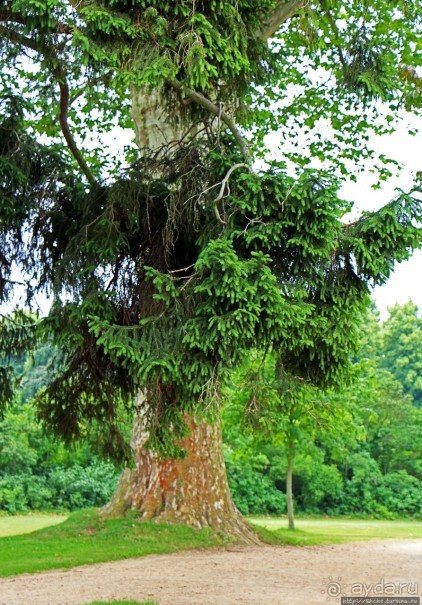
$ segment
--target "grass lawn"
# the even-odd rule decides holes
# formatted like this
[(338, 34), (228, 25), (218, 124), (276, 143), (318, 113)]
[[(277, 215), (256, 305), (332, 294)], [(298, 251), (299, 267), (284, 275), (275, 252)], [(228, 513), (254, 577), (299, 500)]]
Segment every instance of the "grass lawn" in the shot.
[(39, 530), (33, 533), (0, 538), (0, 576), (8, 576), (21, 573), (29, 573), (58, 568), (67, 568), (79, 565), (143, 556), (147, 554), (166, 553), (197, 548), (209, 548), (228, 543), (208, 530), (198, 530), (181, 525), (168, 525), (136, 521), (135, 515), (120, 519), (103, 520), (96, 511), (89, 510), (73, 514), (61, 524)]
[(275, 543), (281, 543), (300, 546), (305, 545), (311, 545), (337, 543), (375, 539), (403, 539), (422, 538), (422, 522), (402, 520), (384, 520), (329, 518), (320, 518), (310, 519), (298, 518), (295, 522), (296, 529), (292, 530), (287, 529), (287, 519), (259, 517), (250, 518), (251, 523), (258, 528), (264, 529), (263, 540)]
[[(0, 538), (0, 577), (59, 568), (67, 568), (79, 565), (137, 557), (151, 554), (168, 553), (197, 548), (210, 548), (225, 545), (229, 542), (207, 530), (197, 530), (181, 525), (168, 525), (137, 521), (135, 514), (125, 518), (104, 520), (94, 509), (73, 514), (60, 524), (56, 514), (50, 518), (54, 525), (25, 534)], [(331, 518), (298, 518), (296, 522), (297, 529), (288, 531), (286, 518), (255, 517), (250, 520), (264, 541), (271, 544), (312, 545), (374, 539), (403, 539), (422, 538), (422, 522), (397, 520), (392, 521)], [(22, 529), (22, 517), (0, 517), (3, 526), (10, 522), (8, 534), (15, 521), (21, 521), (16, 525)], [(118, 602), (112, 605), (154, 605), (150, 603)], [(32, 529), (31, 524), (37, 516), (28, 515), (27, 527)], [(41, 516), (45, 521), (49, 518), (46, 514)], [(97, 602), (89, 605), (103, 605)]]
[(61, 523), (67, 519), (68, 515), (35, 513), (31, 513), (26, 515), (0, 516), (0, 537), (29, 533), (43, 528)]

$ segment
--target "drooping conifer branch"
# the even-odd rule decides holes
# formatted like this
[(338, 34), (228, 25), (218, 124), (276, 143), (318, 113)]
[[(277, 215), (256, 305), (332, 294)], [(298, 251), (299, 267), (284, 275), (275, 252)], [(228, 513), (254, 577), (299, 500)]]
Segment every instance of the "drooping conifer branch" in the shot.
[[(2, 9), (0, 12), (0, 22), (6, 22), (18, 24), (23, 25), (31, 25), (31, 18), (21, 14), (8, 10)], [(55, 21), (56, 28), (55, 33), (67, 35), (72, 35), (73, 31), (73, 27), (72, 27), (67, 24), (60, 21)]]

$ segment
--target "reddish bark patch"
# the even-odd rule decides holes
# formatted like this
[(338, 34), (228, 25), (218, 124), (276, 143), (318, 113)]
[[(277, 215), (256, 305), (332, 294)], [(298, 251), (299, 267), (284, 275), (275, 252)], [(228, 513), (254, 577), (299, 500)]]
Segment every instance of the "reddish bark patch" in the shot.
[(180, 444), (188, 454), (183, 460), (158, 460), (154, 453), (144, 448), (146, 436), (139, 421), (135, 424), (133, 434), (133, 443), (136, 467), (133, 471), (126, 470), (122, 475), (112, 499), (104, 509), (105, 515), (122, 515), (130, 509), (137, 509), (144, 520), (154, 520), (172, 523), (183, 523), (197, 528), (210, 527), (244, 543), (259, 543), (259, 539), (243, 519), (232, 500), (228, 484), (223, 454), (221, 429), (220, 424), (197, 423), (190, 416), (186, 420), (190, 428), (190, 433)]

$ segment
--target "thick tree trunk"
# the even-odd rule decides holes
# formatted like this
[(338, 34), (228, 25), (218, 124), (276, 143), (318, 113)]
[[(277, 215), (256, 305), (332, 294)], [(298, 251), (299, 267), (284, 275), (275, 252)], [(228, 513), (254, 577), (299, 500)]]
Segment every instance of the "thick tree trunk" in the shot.
[(135, 142), (142, 151), (147, 149), (152, 151), (179, 138), (178, 122), (180, 121), (176, 107), (173, 108), (173, 115), (171, 119), (164, 104), (159, 90), (139, 90), (133, 89), (131, 94), (132, 100), (131, 114), (134, 121), (136, 134)]
[(132, 441), (136, 466), (133, 470), (127, 469), (123, 472), (111, 501), (102, 511), (108, 516), (122, 516), (130, 510), (139, 510), (140, 518), (171, 523), (183, 523), (197, 528), (210, 527), (243, 543), (259, 543), (258, 538), (245, 522), (233, 503), (229, 490), (223, 454), (221, 428), (220, 424), (197, 423), (190, 417), (186, 418), (191, 433), (180, 443), (187, 453), (186, 458), (175, 460), (159, 460), (154, 452), (143, 447), (148, 435), (143, 430), (141, 417), (137, 417), (134, 423)]
[(288, 461), (286, 481), (286, 491), (287, 505), (288, 525), (289, 529), (294, 529), (294, 515), (293, 492), (292, 483), (293, 467), (294, 445), (293, 440), (290, 440), (288, 446)]
[[(103, 510), (105, 515), (119, 516), (131, 509), (138, 510), (142, 519), (187, 524), (197, 528), (210, 527), (244, 543), (259, 543), (257, 536), (249, 527), (235, 507), (230, 494), (223, 455), (221, 428), (219, 424), (198, 423), (191, 416), (185, 419), (190, 428), (190, 433), (180, 444), (188, 455), (182, 460), (159, 460), (153, 451), (144, 448), (147, 437), (142, 420), (142, 409), (147, 403), (141, 394), (138, 403), (140, 414), (135, 418), (132, 435), (132, 444), (136, 467), (132, 470), (127, 469), (123, 472), (111, 501)], [(135, 123), (137, 145), (142, 149), (164, 153), (167, 144), (183, 137), (181, 112), (173, 106), (171, 119), (159, 91), (132, 90), (132, 116)]]

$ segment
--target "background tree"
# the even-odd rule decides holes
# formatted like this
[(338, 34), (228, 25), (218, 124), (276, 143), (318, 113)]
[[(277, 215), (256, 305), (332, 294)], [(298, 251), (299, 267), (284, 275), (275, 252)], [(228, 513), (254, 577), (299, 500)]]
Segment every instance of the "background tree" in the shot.
[[(286, 505), (289, 529), (294, 529), (294, 493), (293, 486), (294, 460), (300, 453), (305, 458), (315, 452), (313, 445), (317, 443), (321, 444), (330, 439), (338, 441), (343, 451), (352, 451), (363, 434), (363, 426), (358, 420), (353, 405), (346, 397), (329, 395), (310, 385), (302, 379), (286, 374), (277, 358), (277, 352), (270, 354), (258, 353), (247, 363), (244, 372), (239, 375), (226, 393), (226, 407), (224, 415), (228, 440), (233, 442), (233, 435), (247, 430), (251, 436), (252, 441), (247, 444), (248, 457), (261, 456), (257, 453), (265, 450), (265, 446), (270, 443), (284, 451), (286, 466), (281, 473), (285, 478)], [(331, 450), (334, 454), (334, 446), (331, 442)], [(244, 444), (239, 447), (245, 451)]]
[[(374, 4), (261, 0), (195, 2), (180, 0), (82, 2), (5, 0), (0, 11), (2, 40), (1, 235), (0, 245), (1, 299), (12, 295), (14, 263), (22, 269), (28, 300), (45, 288), (55, 297), (48, 317), (18, 330), (49, 335), (61, 352), (56, 375), (37, 402), (45, 424), (71, 442), (93, 426), (104, 426), (105, 448), (116, 455), (125, 449), (122, 428), (128, 406), (138, 414), (133, 437), (138, 470), (125, 473), (111, 508), (118, 511), (136, 505), (144, 516), (206, 524), (238, 535), (248, 534), (228, 495), (218, 426), (202, 422), (218, 416), (220, 385), (256, 343), (277, 348), (285, 372), (317, 386), (340, 384), (347, 376), (357, 339), (359, 314), (368, 303), (368, 283), (384, 283), (396, 261), (404, 260), (419, 243), (420, 201), (412, 194), (403, 193), (377, 213), (369, 213), (350, 226), (342, 223), (349, 206), (337, 197), (338, 174), (349, 174), (348, 162), (373, 155), (367, 144), (368, 132), (388, 132), (393, 116), (380, 121), (377, 101), (386, 101), (395, 113), (398, 107), (418, 108), (419, 79), (413, 67), (419, 12), (407, 2)], [(295, 145), (304, 131), (311, 129), (307, 156), (286, 145), (282, 160), (259, 173), (252, 170), (252, 159), (265, 154), (265, 135), (274, 127)], [(125, 169), (101, 143), (100, 134), (111, 130), (116, 123), (126, 127), (132, 116), (141, 153), (129, 152)], [(191, 454), (183, 461), (159, 461), (153, 451), (172, 458), (185, 447)], [(388, 164), (383, 156), (373, 162), (382, 177), (388, 176)], [(303, 169), (314, 157), (322, 161), (326, 170)], [(11, 351), (10, 341), (3, 337), (5, 352)], [(296, 167), (289, 175), (284, 161)], [(325, 137), (318, 127), (322, 115)]]
[(390, 309), (389, 319), (383, 323), (380, 366), (387, 370), (402, 384), (404, 389), (413, 399), (415, 405), (420, 407), (422, 403), (422, 319), (419, 314), (417, 306), (410, 301), (402, 306), (396, 305)]
[(19, 385), (13, 400), (0, 421), (0, 510), (12, 513), (30, 510), (63, 509), (70, 510), (102, 505), (110, 498), (118, 478), (118, 470), (109, 462), (104, 461), (94, 453), (94, 443), (78, 443), (70, 450), (51, 435), (47, 435), (38, 422), (30, 399), (48, 380), (48, 362), (55, 354), (51, 346), (45, 345), (27, 359), (15, 360), (12, 365)]
[[(375, 310), (365, 314), (362, 326), (362, 347), (355, 360), (353, 382), (336, 392), (313, 389), (312, 399), (324, 404), (310, 408), (316, 416), (323, 415), (322, 422), (309, 422), (301, 427), (299, 415), (297, 429), (301, 429), (301, 439), (296, 451), (293, 478), (295, 506), (299, 512), (333, 514), (368, 514), (384, 517), (422, 513), (420, 452), (421, 448), (421, 411), (404, 391), (402, 384), (388, 371), (380, 368), (383, 360), (382, 349), (378, 344), (382, 341), (383, 327)], [(274, 381), (274, 374), (269, 373), (267, 362), (260, 381), (249, 383), (239, 375), (227, 392), (224, 416), (224, 434), (230, 484), (235, 501), (244, 513), (286, 513), (285, 499), (288, 464), (286, 441), (283, 431), (287, 417), (273, 412), (279, 403), (271, 385)], [(244, 374), (251, 376), (260, 365), (253, 362), (244, 369)], [(253, 390), (261, 405), (248, 406)], [(254, 431), (246, 431), (249, 422), (254, 427)]]
[[(371, 344), (381, 342), (382, 328), (375, 314), (370, 314), (362, 326), (365, 345), (356, 362), (353, 383), (339, 392), (319, 392), (315, 387), (304, 411), (309, 410), (313, 416), (296, 414), (296, 445), (292, 482), (296, 509), (299, 513), (328, 514), (363, 514), (387, 517), (422, 513), (422, 471), (421, 462), (422, 412), (404, 392), (401, 384), (386, 370), (380, 370), (381, 349)], [(50, 345), (43, 345), (39, 353), (35, 351), (30, 357), (13, 361), (12, 365), (20, 386), (0, 425), (0, 510), (12, 512), (34, 509), (71, 509), (104, 504), (110, 497), (118, 477), (117, 469), (97, 457), (97, 436), (67, 449), (53, 437), (44, 433), (36, 419), (29, 397), (48, 382), (50, 362), (56, 355)], [(281, 408), (280, 395), (274, 384), (274, 364), (255, 355), (235, 378), (224, 394), (224, 443), (230, 488), (236, 505), (242, 513), (282, 514), (286, 512), (286, 485), (288, 458), (284, 429), (288, 428), (288, 416), (277, 413)], [(300, 390), (304, 387), (303, 381), (298, 381)]]

